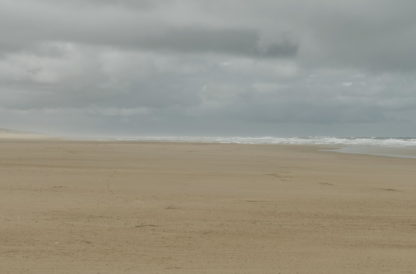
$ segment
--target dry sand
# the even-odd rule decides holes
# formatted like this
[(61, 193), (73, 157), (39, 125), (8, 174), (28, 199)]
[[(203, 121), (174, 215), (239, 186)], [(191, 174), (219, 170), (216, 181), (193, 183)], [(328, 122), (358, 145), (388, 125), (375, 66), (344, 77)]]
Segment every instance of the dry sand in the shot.
[(36, 133), (27, 132), (4, 129), (0, 128), (0, 140), (6, 139), (11, 140), (22, 140), (20, 139), (29, 140), (36, 140), (43, 139), (41, 140), (49, 139), (53, 139), (53, 138), (48, 136)]
[(237, 273), (416, 273), (416, 160), (377, 157), (320, 152), (317, 147), (297, 146), (150, 143), (139, 143), (2, 140), (0, 146), (0, 273)]

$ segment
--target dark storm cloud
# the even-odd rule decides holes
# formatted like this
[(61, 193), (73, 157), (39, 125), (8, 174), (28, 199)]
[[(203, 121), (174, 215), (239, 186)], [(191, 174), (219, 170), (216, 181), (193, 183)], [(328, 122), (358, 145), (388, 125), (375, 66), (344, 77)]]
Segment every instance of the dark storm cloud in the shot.
[(95, 131), (171, 134), (236, 134), (253, 135), (272, 134), (279, 135), (302, 134), (391, 135), (391, 131), (402, 132), (393, 135), (415, 135), (416, 83), (416, 20), (414, 14), (416, 2), (408, 0), (294, 1), (259, 0), (255, 1), (227, 0), (222, 1), (194, 0), (77, 0), (73, 1), (53, 0), (0, 0), (0, 127), (24, 127), (54, 128), (58, 131)]

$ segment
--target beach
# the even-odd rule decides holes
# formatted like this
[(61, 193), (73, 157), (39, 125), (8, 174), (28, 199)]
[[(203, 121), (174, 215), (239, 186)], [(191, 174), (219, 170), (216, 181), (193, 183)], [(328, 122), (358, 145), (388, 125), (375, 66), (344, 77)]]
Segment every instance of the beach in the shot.
[(416, 273), (416, 159), (408, 159), (330, 152), (328, 147), (315, 145), (286, 145), (206, 144), (199, 143), (36, 140), (0, 139), (0, 273), (247, 273)]

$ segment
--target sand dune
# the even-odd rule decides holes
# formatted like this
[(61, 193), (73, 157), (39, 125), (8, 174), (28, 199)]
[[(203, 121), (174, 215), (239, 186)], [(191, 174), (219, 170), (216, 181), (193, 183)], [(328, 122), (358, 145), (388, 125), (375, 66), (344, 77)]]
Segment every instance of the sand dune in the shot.
[(0, 139), (47, 139), (52, 138), (47, 136), (41, 134), (28, 132), (20, 131), (5, 129), (1, 129), (0, 127)]
[(0, 273), (349, 273), (416, 273), (416, 160), (388, 158), (320, 152), (318, 147), (304, 146), (145, 143), (37, 141), (0, 141)]

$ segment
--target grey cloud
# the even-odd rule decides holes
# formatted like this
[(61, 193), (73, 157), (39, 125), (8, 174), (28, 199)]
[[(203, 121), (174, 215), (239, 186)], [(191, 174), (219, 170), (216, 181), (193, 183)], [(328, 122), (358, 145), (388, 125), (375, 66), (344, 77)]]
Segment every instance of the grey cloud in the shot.
[[(402, 0), (394, 3), (388, 0), (350, 1), (342, 3), (329, 2), (324, 0), (317, 1), (313, 4), (309, 1), (274, 1), (264, 0), (244, 3), (234, 0), (226, 0), (219, 5), (210, 1), (200, 0), (164, 1), (160, 0), (148, 1), (77, 1), (69, 3), (62, 1), (24, 1), (18, 3), (4, 0), (0, 12), (0, 30), (4, 33), (0, 43), (0, 50), (8, 51), (31, 47), (35, 44), (47, 41), (63, 41), (92, 44), (98, 46), (108, 46), (153, 51), (157, 50), (187, 53), (212, 53), (244, 55), (255, 57), (273, 58), (280, 57), (296, 57), (299, 63), (312, 67), (328, 67), (365, 69), (374, 71), (411, 70), (416, 69), (416, 25), (413, 12), (416, 7), (414, 1)], [(266, 40), (270, 41), (263, 45)]]
[(257, 57), (283, 57), (296, 55), (298, 46), (290, 41), (285, 41), (279, 44), (273, 43), (262, 48), (259, 43), (260, 41), (260, 36), (258, 32), (251, 30), (225, 29), (217, 30), (191, 27), (193, 28), (186, 28), (169, 30), (162, 34), (145, 37), (137, 39), (137, 45), (152, 49), (157, 49), (174, 50), (182, 52), (201, 52), (222, 53), (242, 55)]
[[(87, 9), (87, 11), (75, 9), (62, 10), (65, 5), (57, 6), (44, 1), (44, 8), (51, 8), (50, 12), (43, 16), (44, 9), (34, 9), (32, 13), (17, 4), (12, 13), (7, 10), (8, 6), (0, 14), (0, 29), (9, 34), (0, 43), (0, 48), (4, 51), (15, 51), (33, 47), (45, 42), (72, 42), (89, 44), (99, 46), (108, 46), (132, 49), (141, 49), (153, 51), (157, 50), (187, 53), (213, 53), (273, 58), (280, 57), (292, 57), (296, 55), (299, 45), (285, 37), (277, 37), (281, 41), (262, 44), (260, 30), (244, 27), (233, 27), (223, 26), (219, 27), (205, 26), (197, 22), (190, 22), (184, 25), (179, 22), (158, 22), (156, 18), (147, 18), (143, 19), (126, 10), (116, 11)], [(90, 5), (96, 2), (90, 0)], [(144, 12), (140, 11), (138, 15)]]
[(265, 0), (251, 1), (223, 0), (220, 5), (216, 1), (200, 0), (104, 1), (0, 0), (0, 127), (46, 129), (58, 132), (79, 132), (119, 134), (295, 135), (415, 135), (416, 95), (416, 21), (414, 17), (415, 1), (402, 0), (393, 2), (388, 0), (350, 1), (277, 1)]
[(98, 8), (120, 8), (129, 9), (133, 8), (138, 9), (144, 9), (146, 10), (153, 9), (161, 5), (166, 4), (173, 1), (167, 0), (108, 0), (74, 0), (70, 1), (60, 0), (44, 0), (52, 5), (58, 5), (75, 8), (83, 8), (87, 7)]

